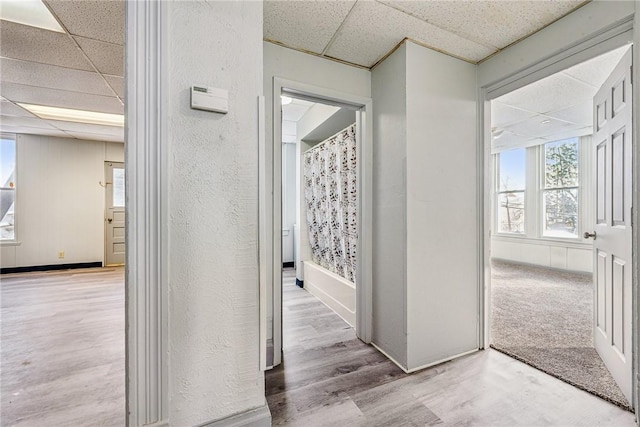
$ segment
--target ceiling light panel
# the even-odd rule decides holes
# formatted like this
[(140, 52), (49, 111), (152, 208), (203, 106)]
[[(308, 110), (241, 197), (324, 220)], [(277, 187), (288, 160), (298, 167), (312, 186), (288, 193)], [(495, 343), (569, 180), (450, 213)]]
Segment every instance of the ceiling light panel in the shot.
[(0, 19), (56, 32), (64, 33), (63, 29), (47, 7), (39, 0), (2, 0), (0, 3)]
[(111, 126), (124, 126), (124, 115), (103, 113), (90, 111), (69, 109), (63, 108), (29, 104), (18, 103), (21, 107), (26, 109), (42, 119), (68, 121), (72, 122), (93, 124)]

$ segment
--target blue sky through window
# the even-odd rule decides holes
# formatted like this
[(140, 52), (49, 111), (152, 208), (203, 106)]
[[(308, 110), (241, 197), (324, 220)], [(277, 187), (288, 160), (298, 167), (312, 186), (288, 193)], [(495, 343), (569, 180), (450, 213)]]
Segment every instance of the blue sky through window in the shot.
[(499, 174), (500, 186), (499, 184), (500, 191), (519, 190), (525, 190), (525, 159), (526, 149), (521, 148), (512, 150), (506, 151), (500, 153), (499, 163), (500, 167)]
[(4, 185), (13, 172), (15, 168), (15, 140), (2, 138), (0, 141), (0, 186), (4, 186)]

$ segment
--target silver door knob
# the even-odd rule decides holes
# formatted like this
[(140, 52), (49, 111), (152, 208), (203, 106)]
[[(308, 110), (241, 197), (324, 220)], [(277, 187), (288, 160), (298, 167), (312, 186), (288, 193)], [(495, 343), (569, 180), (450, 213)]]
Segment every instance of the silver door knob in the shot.
[(585, 239), (593, 238), (595, 241), (596, 237), (596, 233), (595, 231), (591, 233), (587, 232), (584, 232), (584, 235), (583, 235)]

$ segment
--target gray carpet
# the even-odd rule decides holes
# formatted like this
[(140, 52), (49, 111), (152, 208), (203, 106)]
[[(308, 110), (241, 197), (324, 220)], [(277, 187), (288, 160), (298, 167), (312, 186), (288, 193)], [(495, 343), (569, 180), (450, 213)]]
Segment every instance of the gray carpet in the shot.
[(491, 292), (492, 302), (492, 347), (558, 378), (626, 409), (631, 408), (593, 347), (592, 325), (593, 307), (593, 284), (591, 275), (554, 270), (538, 267), (493, 260)]

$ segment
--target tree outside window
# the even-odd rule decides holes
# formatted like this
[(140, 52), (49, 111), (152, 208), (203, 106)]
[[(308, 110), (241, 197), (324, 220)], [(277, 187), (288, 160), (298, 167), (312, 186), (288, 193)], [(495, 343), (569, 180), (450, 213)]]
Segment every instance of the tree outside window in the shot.
[(497, 180), (498, 184), (497, 201), (498, 206), (497, 219), (497, 228), (499, 233), (525, 234), (525, 202), (526, 152), (523, 148), (502, 152), (497, 156), (498, 168), (498, 175)]
[(578, 197), (578, 139), (574, 138), (545, 144), (544, 149), (544, 177), (543, 200), (543, 235), (551, 237), (574, 238), (578, 237), (578, 210), (579, 204)]

